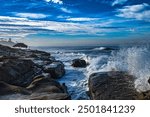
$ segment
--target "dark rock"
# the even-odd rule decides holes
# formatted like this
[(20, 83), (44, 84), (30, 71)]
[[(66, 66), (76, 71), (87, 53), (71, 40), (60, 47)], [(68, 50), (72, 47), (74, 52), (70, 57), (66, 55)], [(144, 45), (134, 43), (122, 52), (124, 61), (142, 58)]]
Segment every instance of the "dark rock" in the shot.
[(108, 47), (107, 47), (102, 50), (104, 50), (108, 51), (115, 50), (116, 50), (116, 49)]
[(14, 47), (19, 47), (24, 48), (28, 48), (28, 46), (26, 44), (22, 43), (18, 43), (13, 46)]
[(86, 67), (87, 65), (86, 61), (81, 59), (74, 59), (72, 62), (72, 66), (75, 67)]
[(49, 60), (49, 59), (51, 56), (51, 54), (43, 51), (35, 50), (30, 50), (31, 53), (32, 51), (32, 55), (33, 53), (35, 57), (36, 55), (36, 59), (38, 56), (38, 59), (43, 60)]
[(89, 84), (90, 98), (96, 100), (128, 100), (137, 99), (137, 96), (138, 94), (135, 88), (134, 87), (134, 82), (133, 84), (134, 77), (123, 72), (115, 71), (113, 72), (105, 72), (95, 73), (90, 76), (89, 80)]
[(66, 83), (62, 83), (62, 89), (65, 91), (63, 92), (68, 94), (68, 87), (64, 84)]
[[(67, 87), (65, 84), (61, 84), (53, 79), (62, 77), (65, 73), (64, 64), (60, 61), (56, 61), (55, 58), (50, 55), (50, 53), (45, 52), (36, 50), (22, 49), (12, 48), (0, 45), (0, 99), (29, 99), (45, 99), (43, 100), (50, 99), (54, 99), (52, 100), (60, 99), (64, 100), (65, 99), (71, 99), (70, 95), (68, 94)], [(38, 74), (43, 74), (41, 75)]]
[(65, 73), (64, 64), (62, 62), (58, 61), (54, 62), (49, 65), (45, 66), (44, 70), (42, 70), (46, 73), (49, 73), (50, 74), (52, 78), (56, 79), (62, 77)]
[(149, 77), (148, 82), (150, 85), (150, 79)]
[(8, 59), (18, 59), (20, 57), (14, 56), (0, 56), (0, 62), (2, 62)]
[(71, 98), (68, 94), (64, 93), (55, 93), (51, 94), (33, 94), (30, 99), (31, 100), (70, 100)]
[(3, 81), (4, 81), (8, 83), (13, 85), (22, 86), (24, 87), (30, 84), (32, 80), (32, 79), (37, 71), (37, 68), (36, 68), (34, 63), (30, 60), (13, 59), (12, 59), (8, 60), (7, 60), (1, 64), (0, 69), (0, 80)]
[(29, 91), (24, 88), (21, 87), (8, 84), (2, 81), (0, 81), (0, 95), (4, 95), (13, 94), (20, 93), (25, 95), (29, 95), (31, 93)]
[(34, 92), (42, 92), (46, 91), (51, 92), (54, 88), (55, 86), (56, 88), (57, 89), (59, 90), (57, 91), (63, 93), (64, 91), (60, 84), (56, 81), (54, 80), (50, 80), (43, 77), (40, 78), (40, 77), (36, 79), (26, 88), (33, 91)]
[(138, 95), (138, 98), (136, 99), (141, 100), (150, 100), (150, 90), (144, 92), (140, 92)]
[(35, 54), (33, 53), (29, 55), (28, 58), (37, 58), (39, 57)]
[(45, 99), (43, 100), (48, 99), (70, 99), (68, 98), (69, 96), (66, 90), (67, 90), (66, 88), (64, 89), (65, 88), (61, 86), (60, 83), (54, 80), (50, 80), (43, 77), (38, 77), (26, 88), (29, 90), (33, 92), (30, 98), (31, 99)]

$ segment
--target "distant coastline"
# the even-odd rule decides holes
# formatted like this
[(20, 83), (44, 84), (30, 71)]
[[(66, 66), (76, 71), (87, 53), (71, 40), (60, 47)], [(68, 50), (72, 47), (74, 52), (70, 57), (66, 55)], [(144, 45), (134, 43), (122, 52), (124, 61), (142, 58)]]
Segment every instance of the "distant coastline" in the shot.
[(0, 38), (0, 45), (2, 45), (11, 47), (15, 45), (16, 43), (11, 40), (11, 38), (7, 39)]

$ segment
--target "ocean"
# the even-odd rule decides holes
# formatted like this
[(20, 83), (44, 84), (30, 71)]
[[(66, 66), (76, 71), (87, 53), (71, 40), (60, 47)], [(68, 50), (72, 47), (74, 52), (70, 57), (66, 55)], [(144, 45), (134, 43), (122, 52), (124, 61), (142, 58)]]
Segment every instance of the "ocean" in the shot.
[[(145, 91), (150, 90), (150, 86), (147, 82), (150, 76), (150, 47), (147, 45), (135, 45), (131, 46), (95, 46), (89, 47), (91, 46), (81, 47), (38, 47), (38, 49), (46, 51), (51, 53), (51, 55), (55, 57), (58, 60), (62, 61), (65, 65), (66, 72), (65, 76), (58, 80), (61, 83), (65, 83), (72, 98), (72, 99), (76, 100), (80, 100), (89, 99), (87, 95), (88, 87), (88, 79), (91, 74), (96, 72), (115, 71), (123, 71), (127, 72), (131, 75), (135, 76), (136, 78), (134, 84), (137, 91)], [(73, 59), (78, 59), (76, 58), (81, 58), (85, 60), (89, 65), (85, 68), (75, 68), (71, 66), (71, 63)]]

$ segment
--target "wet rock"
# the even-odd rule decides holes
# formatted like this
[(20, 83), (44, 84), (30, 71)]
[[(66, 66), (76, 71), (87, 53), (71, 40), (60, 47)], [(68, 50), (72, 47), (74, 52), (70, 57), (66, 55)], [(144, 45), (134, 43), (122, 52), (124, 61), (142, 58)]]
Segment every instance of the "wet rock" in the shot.
[(137, 96), (138, 94), (135, 88), (134, 87), (134, 82), (133, 84), (134, 77), (123, 72), (115, 71), (113, 72), (101, 72), (92, 74), (89, 79), (89, 84), (90, 98), (96, 100), (128, 100), (137, 99)]
[(0, 45), (0, 99), (35, 99), (54, 99), (52, 100), (60, 99), (64, 100), (65, 99), (71, 99), (70, 95), (68, 93), (66, 85), (62, 84), (62, 85), (58, 82), (53, 79), (58, 78), (59, 78), (63, 76), (65, 73), (64, 64), (60, 61), (56, 61), (55, 58), (50, 55), (50, 53), (44, 52), (43, 51), (24, 49), (26, 50), (12, 48)]
[(74, 59), (72, 62), (72, 66), (75, 67), (83, 67), (83, 68), (87, 66), (87, 64), (85, 60), (79, 59)]
[(44, 70), (42, 70), (46, 73), (48, 73), (52, 76), (51, 77), (55, 79), (60, 78), (65, 74), (64, 64), (62, 62), (58, 61), (54, 62), (49, 65), (45, 66)]
[(11, 85), (5, 82), (1, 81), (0, 82), (0, 96), (4, 95), (13, 94), (19, 93), (24, 95), (28, 95), (31, 93), (29, 91), (24, 88), (17, 86)]
[(68, 87), (64, 84), (66, 83), (62, 83), (62, 85), (61, 85), (64, 92), (65, 93), (69, 94), (68, 93)]
[(34, 63), (30, 60), (14, 59), (9, 59), (11, 60), (7, 60), (3, 62), (0, 66), (0, 80), (3, 81), (7, 82), (7, 83), (19, 86), (23, 86), (24, 87), (30, 84), (32, 80), (32, 79), (37, 71), (38, 69), (36, 68)]
[(150, 100), (150, 90), (143, 92), (139, 92), (137, 99), (140, 100)]
[(116, 50), (118, 49), (107, 47), (103, 49), (103, 50), (107, 51)]

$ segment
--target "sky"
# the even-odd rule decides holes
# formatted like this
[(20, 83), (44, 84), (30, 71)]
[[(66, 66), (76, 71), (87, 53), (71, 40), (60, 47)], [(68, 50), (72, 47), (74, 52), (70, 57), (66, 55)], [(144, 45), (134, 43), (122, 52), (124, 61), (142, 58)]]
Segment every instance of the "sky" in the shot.
[(29, 45), (34, 46), (72, 46), (93, 45), (106, 44), (133, 43), (150, 42), (150, 0), (0, 0), (0, 38), (12, 38), (13, 41), (18, 42), (23, 42)]

